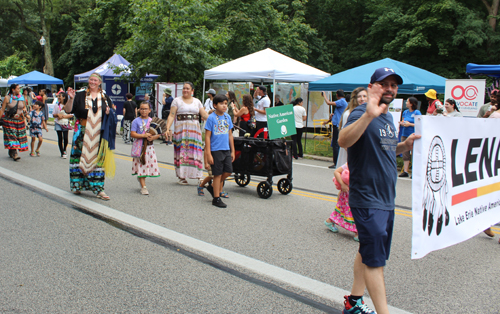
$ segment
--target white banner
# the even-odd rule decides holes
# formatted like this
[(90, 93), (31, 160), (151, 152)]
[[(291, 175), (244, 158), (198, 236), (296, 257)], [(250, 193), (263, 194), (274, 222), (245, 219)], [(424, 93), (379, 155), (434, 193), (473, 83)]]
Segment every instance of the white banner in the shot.
[(480, 119), (419, 116), (416, 120), (416, 134), (422, 135), (421, 139), (416, 141), (414, 147), (412, 194), (413, 224), (412, 249), (412, 259), (421, 258), (430, 252), (437, 250), (465, 241), (500, 221), (500, 136), (497, 119)]
[(158, 101), (156, 104), (158, 109), (157, 116), (163, 119), (162, 115), (161, 114), (163, 107), (162, 101), (163, 99), (163, 94), (165, 89), (168, 88), (172, 91), (172, 95), (170, 95), (174, 98), (181, 96), (182, 96), (182, 93), (183, 83), (170, 83), (158, 82), (157, 81), (155, 91), (156, 89), (156, 98)]
[(463, 116), (476, 117), (481, 106), (484, 105), (485, 89), (485, 79), (448, 79), (445, 84), (445, 99), (452, 98), (455, 100), (458, 107)]

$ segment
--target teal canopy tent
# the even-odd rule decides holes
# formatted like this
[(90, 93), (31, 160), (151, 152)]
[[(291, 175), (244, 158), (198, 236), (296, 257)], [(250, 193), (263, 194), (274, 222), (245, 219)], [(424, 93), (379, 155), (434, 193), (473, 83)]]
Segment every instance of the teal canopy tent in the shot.
[(440, 76), (431, 72), (388, 58), (377, 61), (341, 72), (320, 80), (309, 83), (309, 91), (334, 91), (341, 89), (347, 92), (351, 92), (356, 88), (361, 86), (366, 87), (370, 82), (370, 78), (376, 69), (385, 67), (393, 69), (399, 75), (403, 78), (403, 84), (399, 86), (398, 94), (423, 94), (429, 89), (434, 89), (439, 93), (444, 93), (445, 89), (445, 84), (446, 78)]

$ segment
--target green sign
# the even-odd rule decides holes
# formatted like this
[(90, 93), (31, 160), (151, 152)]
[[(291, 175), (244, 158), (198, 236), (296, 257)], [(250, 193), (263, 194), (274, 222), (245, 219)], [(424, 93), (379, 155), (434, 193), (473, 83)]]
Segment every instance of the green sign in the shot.
[(269, 139), (273, 139), (285, 137), (297, 134), (296, 133), (295, 122), (294, 116), (293, 105), (283, 105), (285, 106), (272, 107), (266, 109), (267, 121), (269, 135)]

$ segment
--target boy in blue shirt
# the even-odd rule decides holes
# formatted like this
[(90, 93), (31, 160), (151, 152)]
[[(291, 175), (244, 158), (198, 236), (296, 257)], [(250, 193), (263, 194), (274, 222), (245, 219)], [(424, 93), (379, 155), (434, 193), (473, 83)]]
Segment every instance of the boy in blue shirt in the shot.
[(235, 159), (234, 142), (232, 133), (233, 125), (230, 116), (226, 113), (228, 100), (225, 95), (216, 95), (213, 99), (213, 106), (215, 111), (210, 114), (205, 124), (205, 167), (207, 170), (211, 168), (213, 176), (213, 198), (212, 205), (223, 208), (228, 206), (222, 202), (220, 196), (224, 181), (232, 172), (232, 163)]

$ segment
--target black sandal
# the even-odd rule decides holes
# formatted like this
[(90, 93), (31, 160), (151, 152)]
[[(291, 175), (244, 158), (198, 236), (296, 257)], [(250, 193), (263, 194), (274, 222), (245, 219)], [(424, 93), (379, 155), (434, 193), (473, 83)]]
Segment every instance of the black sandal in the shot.
[(14, 161), (17, 161), (22, 158), (18, 155), (18, 154), (16, 150), (12, 150), (12, 153), (11, 157), (12, 157)]

